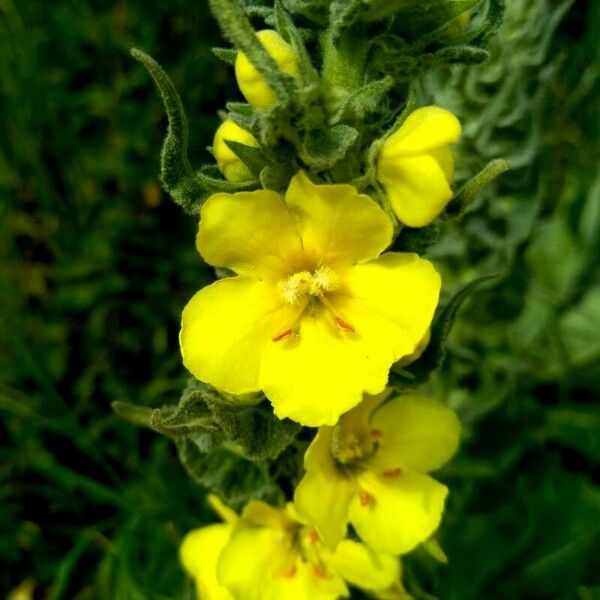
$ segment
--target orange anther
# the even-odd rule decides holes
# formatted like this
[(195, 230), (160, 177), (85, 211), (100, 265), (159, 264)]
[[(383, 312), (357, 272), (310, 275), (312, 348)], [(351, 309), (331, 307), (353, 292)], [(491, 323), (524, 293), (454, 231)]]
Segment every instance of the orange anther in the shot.
[(377, 429), (373, 429), (370, 433), (373, 438), (375, 439), (379, 439), (383, 437), (383, 433), (381, 430)]
[(364, 506), (368, 506), (374, 504), (375, 499), (372, 495), (365, 491), (361, 491), (359, 494), (359, 500), (361, 505)]
[(329, 579), (330, 577), (323, 567), (319, 566), (314, 566), (313, 570), (316, 576), (323, 579)]
[(355, 330), (353, 326), (343, 319), (335, 315), (334, 320), (335, 322), (338, 327), (347, 332), (355, 332)]
[(282, 572), (281, 575), (283, 577), (289, 578), (293, 577), (296, 573), (297, 569), (296, 565), (292, 565), (288, 570)]
[(279, 334), (272, 338), (272, 341), (275, 342), (281, 341), (288, 338), (293, 334), (293, 330), (292, 329), (288, 329)]
[(315, 543), (320, 540), (319, 536), (316, 531), (310, 531), (307, 536), (307, 540), (311, 543)]
[(383, 472), (382, 475), (385, 477), (393, 478), (398, 476), (402, 473), (402, 469), (400, 468), (397, 468), (389, 470)]

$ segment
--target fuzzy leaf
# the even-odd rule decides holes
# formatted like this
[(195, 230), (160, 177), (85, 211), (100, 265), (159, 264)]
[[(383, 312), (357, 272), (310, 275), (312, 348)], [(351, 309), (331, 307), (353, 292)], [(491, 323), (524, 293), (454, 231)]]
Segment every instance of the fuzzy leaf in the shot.
[(438, 26), (454, 19), (461, 14), (477, 5), (482, 0), (372, 0), (365, 3), (369, 5), (361, 16), (362, 20), (369, 22), (399, 14), (406, 26), (415, 29), (421, 27), (425, 24), (429, 25), (434, 24)]
[(252, 174), (258, 177), (268, 161), (267, 158), (260, 148), (246, 145), (235, 141), (225, 140), (225, 143), (234, 153), (248, 168)]
[(219, 448), (206, 453), (204, 438), (200, 436), (183, 437), (176, 439), (176, 443), (180, 460), (192, 478), (198, 483), (208, 488), (222, 497), (234, 508), (239, 508), (250, 499), (258, 498), (274, 502), (282, 502), (282, 492), (270, 479), (266, 465), (253, 463), (224, 448)]
[(184, 435), (199, 432), (218, 431), (215, 426), (211, 411), (204, 405), (194, 402), (183, 402), (175, 406), (166, 406), (155, 409), (118, 401), (112, 404), (112, 408), (121, 417), (137, 425), (149, 428), (157, 432), (170, 437)]
[(260, 181), (263, 188), (278, 191), (286, 189), (293, 174), (293, 171), (288, 166), (272, 165), (268, 165), (260, 172)]
[(488, 51), (474, 46), (454, 46), (442, 49), (436, 52), (433, 56), (442, 64), (453, 64), (457, 63), (466, 64), (477, 64), (486, 61), (490, 55)]
[(292, 14), (297, 14), (302, 16), (316, 24), (323, 26), (327, 25), (328, 21), (330, 0), (282, 0), (285, 9)]
[(258, 180), (252, 180), (245, 182), (232, 182), (223, 178), (220, 173), (213, 165), (201, 168), (203, 169), (195, 175), (197, 176), (202, 183), (204, 187), (212, 192), (223, 192), (232, 193), (252, 189), (259, 187), (259, 183)]
[(111, 406), (114, 412), (122, 418), (136, 425), (149, 428), (152, 428), (152, 414), (157, 409), (154, 409), (120, 401), (116, 401), (111, 404)]
[(332, 0), (330, 4), (330, 22), (333, 28), (338, 31), (355, 23), (359, 18), (364, 8), (363, 0)]
[(453, 217), (459, 217), (463, 215), (476, 198), (481, 189), (488, 185), (505, 172), (511, 168), (505, 159), (497, 159), (490, 162), (478, 173), (463, 186), (450, 202), (446, 208), (446, 214)]
[(426, 254), (427, 250), (439, 240), (440, 234), (440, 225), (436, 222), (426, 227), (420, 228), (412, 228), (404, 227), (395, 241), (392, 246), (392, 250), (403, 252), (413, 252), (422, 255)]
[(277, 28), (282, 37), (290, 44), (299, 62), (299, 70), (303, 78), (305, 84), (317, 84), (319, 80), (319, 75), (313, 65), (299, 30), (295, 25), (287, 12), (283, 7), (281, 2), (278, 0), (275, 3), (275, 16)]
[(119, 415), (136, 424), (150, 428), (168, 437), (179, 438), (202, 435), (203, 443), (213, 446), (222, 440), (231, 449), (235, 449), (237, 453), (252, 461), (274, 460), (288, 446), (293, 442), (300, 429), (299, 425), (291, 421), (278, 419), (262, 394), (258, 394), (236, 397), (221, 393), (215, 389), (197, 380), (191, 380), (177, 405), (167, 405), (157, 409), (145, 408), (122, 402), (113, 403), (113, 408)]
[(212, 53), (220, 59), (226, 63), (232, 66), (234, 65), (237, 56), (237, 52), (235, 49), (227, 48), (212, 48)]
[(346, 99), (336, 115), (332, 119), (332, 124), (346, 119), (363, 120), (365, 113), (375, 111), (380, 103), (389, 91), (394, 86), (394, 79), (390, 76), (369, 83), (355, 91)]
[(246, 458), (254, 461), (273, 460), (294, 440), (300, 429), (299, 425), (289, 420), (280, 420), (275, 417), (269, 403), (263, 402), (256, 406), (243, 406), (225, 402), (217, 396), (206, 397), (206, 402), (212, 413), (214, 420), (223, 431), (229, 443), (235, 444)]
[(469, 40), (472, 44), (477, 45), (482, 47), (486, 45), (491, 38), (498, 32), (502, 24), (506, 10), (506, 0), (488, 0), (488, 10), (485, 19), (485, 24), (477, 36)]
[(358, 131), (352, 127), (343, 124), (339, 124), (326, 129), (311, 130), (306, 135), (301, 150), (301, 158), (308, 165), (317, 169), (331, 168), (334, 164), (343, 159), (351, 145), (358, 139)]
[(260, 129), (258, 125), (258, 118), (252, 107), (248, 103), (234, 102), (227, 102), (226, 107), (228, 112), (228, 116), (237, 124), (244, 129), (251, 132), (254, 136), (258, 138), (260, 134)]
[(148, 55), (137, 49), (132, 49), (131, 54), (134, 58), (143, 64), (151, 75), (162, 98), (168, 121), (168, 126), (161, 153), (161, 166), (160, 179), (165, 189), (178, 204), (187, 212), (191, 214), (197, 213), (206, 190), (201, 179), (197, 178), (193, 173), (187, 156), (188, 144), (188, 126), (184, 108), (172, 82), (157, 62)]

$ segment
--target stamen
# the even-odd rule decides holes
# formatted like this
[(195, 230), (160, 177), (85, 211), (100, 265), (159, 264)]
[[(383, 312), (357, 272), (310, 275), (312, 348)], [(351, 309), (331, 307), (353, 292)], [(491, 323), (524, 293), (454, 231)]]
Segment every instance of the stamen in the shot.
[(288, 570), (281, 572), (281, 576), (286, 578), (290, 578), (294, 576), (296, 574), (297, 570), (297, 569), (296, 565), (292, 565)]
[(278, 290), (285, 302), (291, 305), (296, 305), (302, 301), (306, 296), (312, 296), (316, 298), (322, 299), (324, 295), (334, 291), (339, 287), (339, 276), (332, 270), (328, 267), (323, 266), (317, 268), (314, 272), (304, 271), (297, 272), (278, 282)]
[(337, 326), (341, 328), (343, 330), (351, 333), (355, 332), (355, 330), (353, 326), (346, 321), (340, 317), (336, 316), (334, 316), (334, 320)]
[(315, 270), (312, 276), (311, 294), (316, 295), (320, 295), (324, 292), (331, 292), (336, 290), (339, 286), (339, 277), (333, 270), (326, 266), (321, 266)]
[(314, 543), (318, 542), (320, 538), (316, 531), (312, 531), (308, 533), (307, 538), (308, 542), (313, 543)]
[(400, 468), (390, 469), (392, 470), (383, 471), (382, 475), (385, 477), (392, 478), (393, 478), (397, 477), (402, 474), (402, 469)]
[(273, 343), (274, 342), (278, 342), (286, 339), (292, 336), (293, 334), (293, 329), (288, 329), (279, 334), (272, 338)]
[(371, 433), (371, 437), (372, 437), (375, 439), (380, 439), (383, 437), (383, 433), (381, 430), (377, 429), (373, 429), (370, 433)]
[(314, 574), (319, 578), (324, 579), (329, 579), (330, 577), (329, 575), (323, 567), (317, 565), (313, 567)]
[(373, 496), (364, 490), (359, 493), (359, 499), (361, 506), (365, 507), (367, 506), (374, 505), (375, 501), (375, 500), (374, 496)]

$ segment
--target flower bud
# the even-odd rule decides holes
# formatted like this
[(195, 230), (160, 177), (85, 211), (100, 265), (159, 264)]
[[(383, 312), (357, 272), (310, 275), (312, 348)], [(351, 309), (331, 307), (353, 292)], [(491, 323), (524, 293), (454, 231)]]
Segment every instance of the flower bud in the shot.
[[(276, 95), (260, 73), (244, 53), (239, 51), (235, 63), (235, 72), (238, 85), (243, 95), (250, 104), (258, 108), (268, 108), (276, 103)], [(299, 75), (299, 71), (297, 58), (291, 46), (274, 30), (263, 30), (256, 33), (260, 42), (282, 71), (296, 79)]]
[(219, 171), (223, 174), (226, 179), (233, 182), (238, 182), (247, 181), (253, 179), (253, 175), (248, 168), (234, 152), (227, 146), (226, 141), (237, 142), (249, 146), (256, 147), (260, 146), (252, 134), (238, 125), (232, 119), (226, 119), (219, 127), (215, 134), (213, 142), (213, 153), (215, 157)]
[(461, 132), (461, 127), (457, 118), (447, 110), (436, 106), (427, 106), (419, 109), (410, 114), (402, 126), (385, 140), (377, 159), (377, 177), (384, 188), (394, 211), (401, 222), (410, 227), (422, 227), (431, 223), (442, 211), (453, 195), (451, 187), (454, 171), (454, 161), (449, 145), (457, 141)]

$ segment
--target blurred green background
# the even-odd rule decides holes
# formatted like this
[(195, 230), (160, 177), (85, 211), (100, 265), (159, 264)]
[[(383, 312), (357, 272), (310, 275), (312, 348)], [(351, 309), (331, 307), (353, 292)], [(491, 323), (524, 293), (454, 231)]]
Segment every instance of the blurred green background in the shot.
[[(191, 590), (177, 564), (177, 543), (187, 530), (211, 519), (200, 488), (185, 475), (170, 441), (117, 419), (109, 405), (117, 399), (155, 407), (177, 399), (186, 379), (177, 344), (179, 314), (186, 301), (210, 276), (193, 248), (195, 225), (157, 187), (158, 157), (165, 123), (161, 106), (146, 72), (127, 55), (134, 45), (154, 55), (172, 76), (190, 117), (192, 164), (205, 161), (220, 106), (237, 96), (231, 72), (209, 52), (222, 41), (203, 1), (0, 0), (0, 566), (0, 595), (28, 580), (36, 598), (129, 600), (191, 598)], [(451, 561), (442, 567), (420, 551), (406, 560), (406, 576), (417, 597), (458, 600), (495, 599), (600, 599), (600, 183), (600, 3), (596, 1), (510, 0), (508, 17), (487, 65), (433, 74), (422, 81), (422, 97), (456, 110), (466, 131), (458, 151), (459, 177), (465, 178), (491, 158), (507, 156), (514, 169), (483, 195), (463, 222), (446, 226), (441, 242), (430, 252), (444, 275), (447, 295), (478, 275), (501, 271), (502, 278), (466, 303), (450, 339), (448, 360), (431, 387), (458, 411), (464, 423), (463, 452), (440, 475), (453, 489), (439, 539)]]

